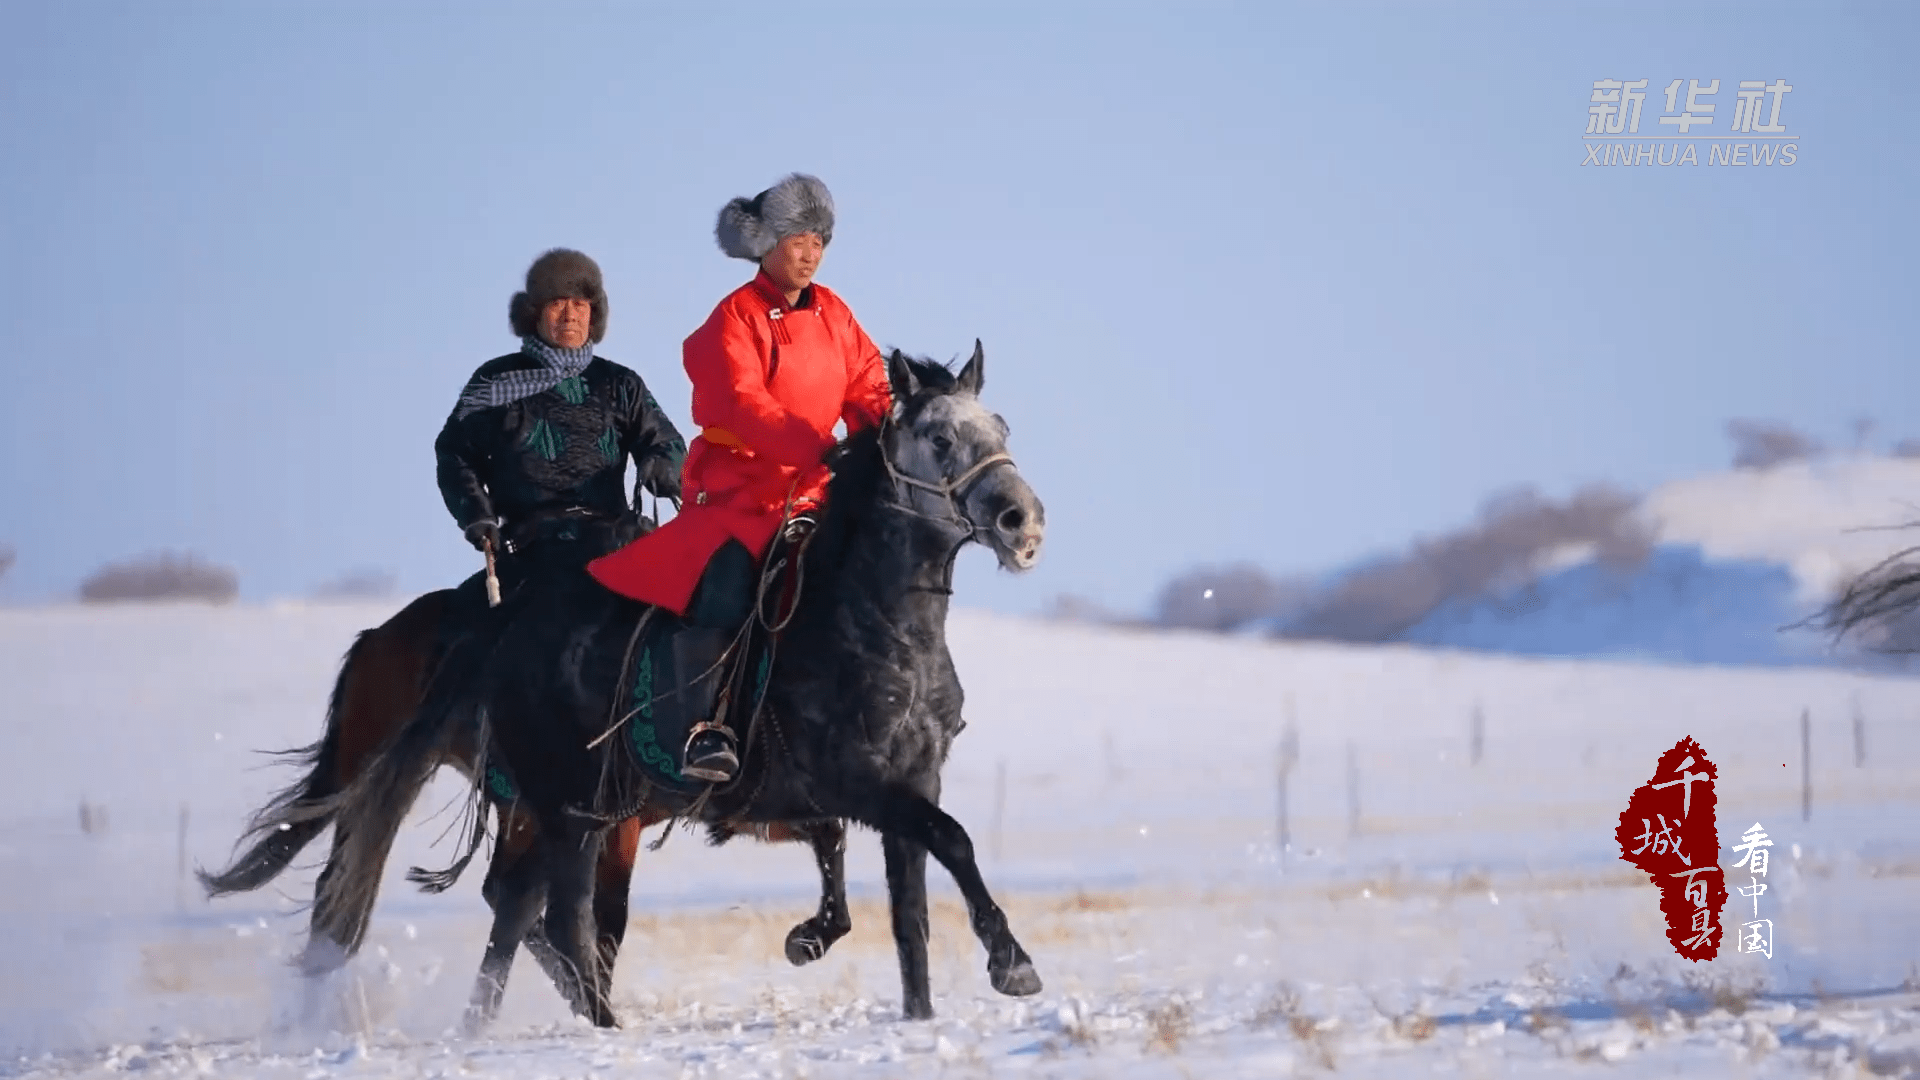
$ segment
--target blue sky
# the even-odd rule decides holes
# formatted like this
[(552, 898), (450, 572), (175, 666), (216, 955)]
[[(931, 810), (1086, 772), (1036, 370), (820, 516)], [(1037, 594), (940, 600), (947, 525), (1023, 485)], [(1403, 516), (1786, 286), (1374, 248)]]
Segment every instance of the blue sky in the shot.
[[(719, 205), (801, 169), (832, 187), (841, 218), (822, 273), (881, 344), (952, 359), (985, 341), (988, 402), (1012, 422), (1014, 453), (1049, 508), (1049, 552), (1026, 578), (996, 573), (984, 552), (962, 560), (960, 603), (1026, 612), (1067, 591), (1137, 611), (1170, 575), (1200, 563), (1249, 559), (1277, 572), (1325, 569), (1464, 522), (1490, 491), (1528, 483), (1557, 496), (1594, 479), (1641, 489), (1728, 463), (1730, 416), (1774, 417), (1840, 442), (1857, 414), (1876, 417), (1883, 437), (1920, 436), (1916, 341), (1916, 12), (1910, 5), (1627, 4), (1393, 5), (839, 5), (43, 3), (13, 4), (0, 50), (0, 309), (6, 388), (0, 396), (0, 538), (20, 551), (0, 598), (67, 596), (101, 562), (160, 548), (188, 549), (238, 568), (246, 596), (300, 595), (356, 566), (390, 569), (410, 592), (457, 582), (475, 563), (434, 489), (432, 441), (472, 367), (513, 347), (505, 309), (531, 258), (550, 245), (580, 246), (602, 263), (612, 300), (604, 355), (639, 370), (682, 427), (690, 427), (679, 343), (752, 268), (719, 255), (710, 232)], [(1715, 134), (1725, 135), (1738, 80), (1790, 82), (1781, 120), (1801, 140), (1794, 167), (1583, 168), (1582, 138), (1593, 80), (1650, 79), (1641, 132), (1655, 134), (1671, 79), (1721, 80)]]

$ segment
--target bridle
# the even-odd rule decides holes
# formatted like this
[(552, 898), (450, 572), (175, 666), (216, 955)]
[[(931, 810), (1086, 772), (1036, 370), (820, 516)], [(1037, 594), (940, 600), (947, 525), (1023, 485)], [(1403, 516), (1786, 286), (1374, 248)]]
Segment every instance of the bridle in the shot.
[(956, 476), (935, 482), (928, 481), (900, 472), (893, 463), (888, 447), (888, 434), (895, 426), (891, 417), (883, 422), (880, 434), (880, 456), (887, 473), (896, 484), (927, 491), (944, 498), (948, 515), (938, 516), (921, 512), (908, 503), (897, 504), (902, 512), (931, 521), (961, 526), (968, 535), (985, 541), (987, 528), (977, 524), (965, 513), (964, 500), (971, 485), (990, 469), (1002, 465), (1018, 468), (1009, 453), (1002, 451), (987, 455)]

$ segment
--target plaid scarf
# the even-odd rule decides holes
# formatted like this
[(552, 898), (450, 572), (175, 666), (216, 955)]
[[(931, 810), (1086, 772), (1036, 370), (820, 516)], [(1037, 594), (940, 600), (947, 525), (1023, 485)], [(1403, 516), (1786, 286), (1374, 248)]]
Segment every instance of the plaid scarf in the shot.
[(475, 378), (464, 388), (456, 408), (456, 417), (463, 417), (473, 412), (502, 405), (549, 390), (564, 380), (580, 375), (593, 359), (593, 346), (590, 342), (576, 349), (559, 349), (534, 335), (522, 338), (521, 353), (541, 361), (542, 367), (509, 371), (490, 378)]

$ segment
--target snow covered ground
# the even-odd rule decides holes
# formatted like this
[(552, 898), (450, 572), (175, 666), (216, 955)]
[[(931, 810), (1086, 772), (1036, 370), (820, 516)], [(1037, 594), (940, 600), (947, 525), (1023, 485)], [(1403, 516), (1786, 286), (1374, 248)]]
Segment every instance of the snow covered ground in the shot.
[[(445, 896), (423, 896), (399, 878), (407, 865), (448, 859), (454, 779), (437, 781), (401, 840), (365, 954), (321, 996), (325, 1023), (297, 1023), (303, 992), (284, 961), (300, 945), (317, 849), (277, 893), (204, 902), (181, 869), (223, 861), (246, 813), (287, 775), (260, 752), (310, 741), (345, 645), (396, 605), (0, 610), (0, 744), (10, 765), (0, 806), (0, 1075), (282, 1077), (803, 1076), (1266, 1077), (1292, 1075), (1920, 1075), (1920, 682), (1832, 670), (1690, 667), (1507, 658), (1420, 649), (1315, 647), (1058, 625), (958, 612), (951, 623), (970, 721), (948, 769), (946, 804), (974, 834), (987, 875), (1048, 985), (1035, 999), (995, 996), (945, 873), (933, 867), (935, 1022), (903, 1023), (875, 838), (856, 832), (849, 858), (856, 930), (819, 963), (795, 970), (780, 957), (780, 935), (812, 908), (817, 881), (802, 848), (737, 843), (716, 850), (683, 833), (641, 858), (632, 924), (614, 982), (625, 1030), (601, 1034), (572, 1022), (548, 982), (523, 958), (496, 1031), (476, 1041), (452, 1036), (485, 940), (477, 871)], [(1682, 962), (1667, 945), (1654, 889), (1613, 847), (1616, 818), (1661, 752), (1689, 734), (1718, 762), (1722, 843), (1759, 821), (1779, 845), (1762, 911), (1776, 926), (1776, 955)], [(1277, 850), (1276, 752), (1290, 717), (1300, 738), (1288, 799), (1292, 849)], [(1812, 819), (1802, 821), (1800, 716), (1811, 717)]]

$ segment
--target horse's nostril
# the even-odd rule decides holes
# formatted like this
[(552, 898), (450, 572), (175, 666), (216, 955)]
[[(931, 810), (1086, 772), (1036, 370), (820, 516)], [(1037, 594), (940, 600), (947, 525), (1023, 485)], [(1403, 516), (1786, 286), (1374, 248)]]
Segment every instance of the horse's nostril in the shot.
[(1002, 531), (1011, 533), (1020, 531), (1024, 526), (1027, 517), (1020, 508), (1014, 507), (1006, 510), (998, 517), (997, 524)]

